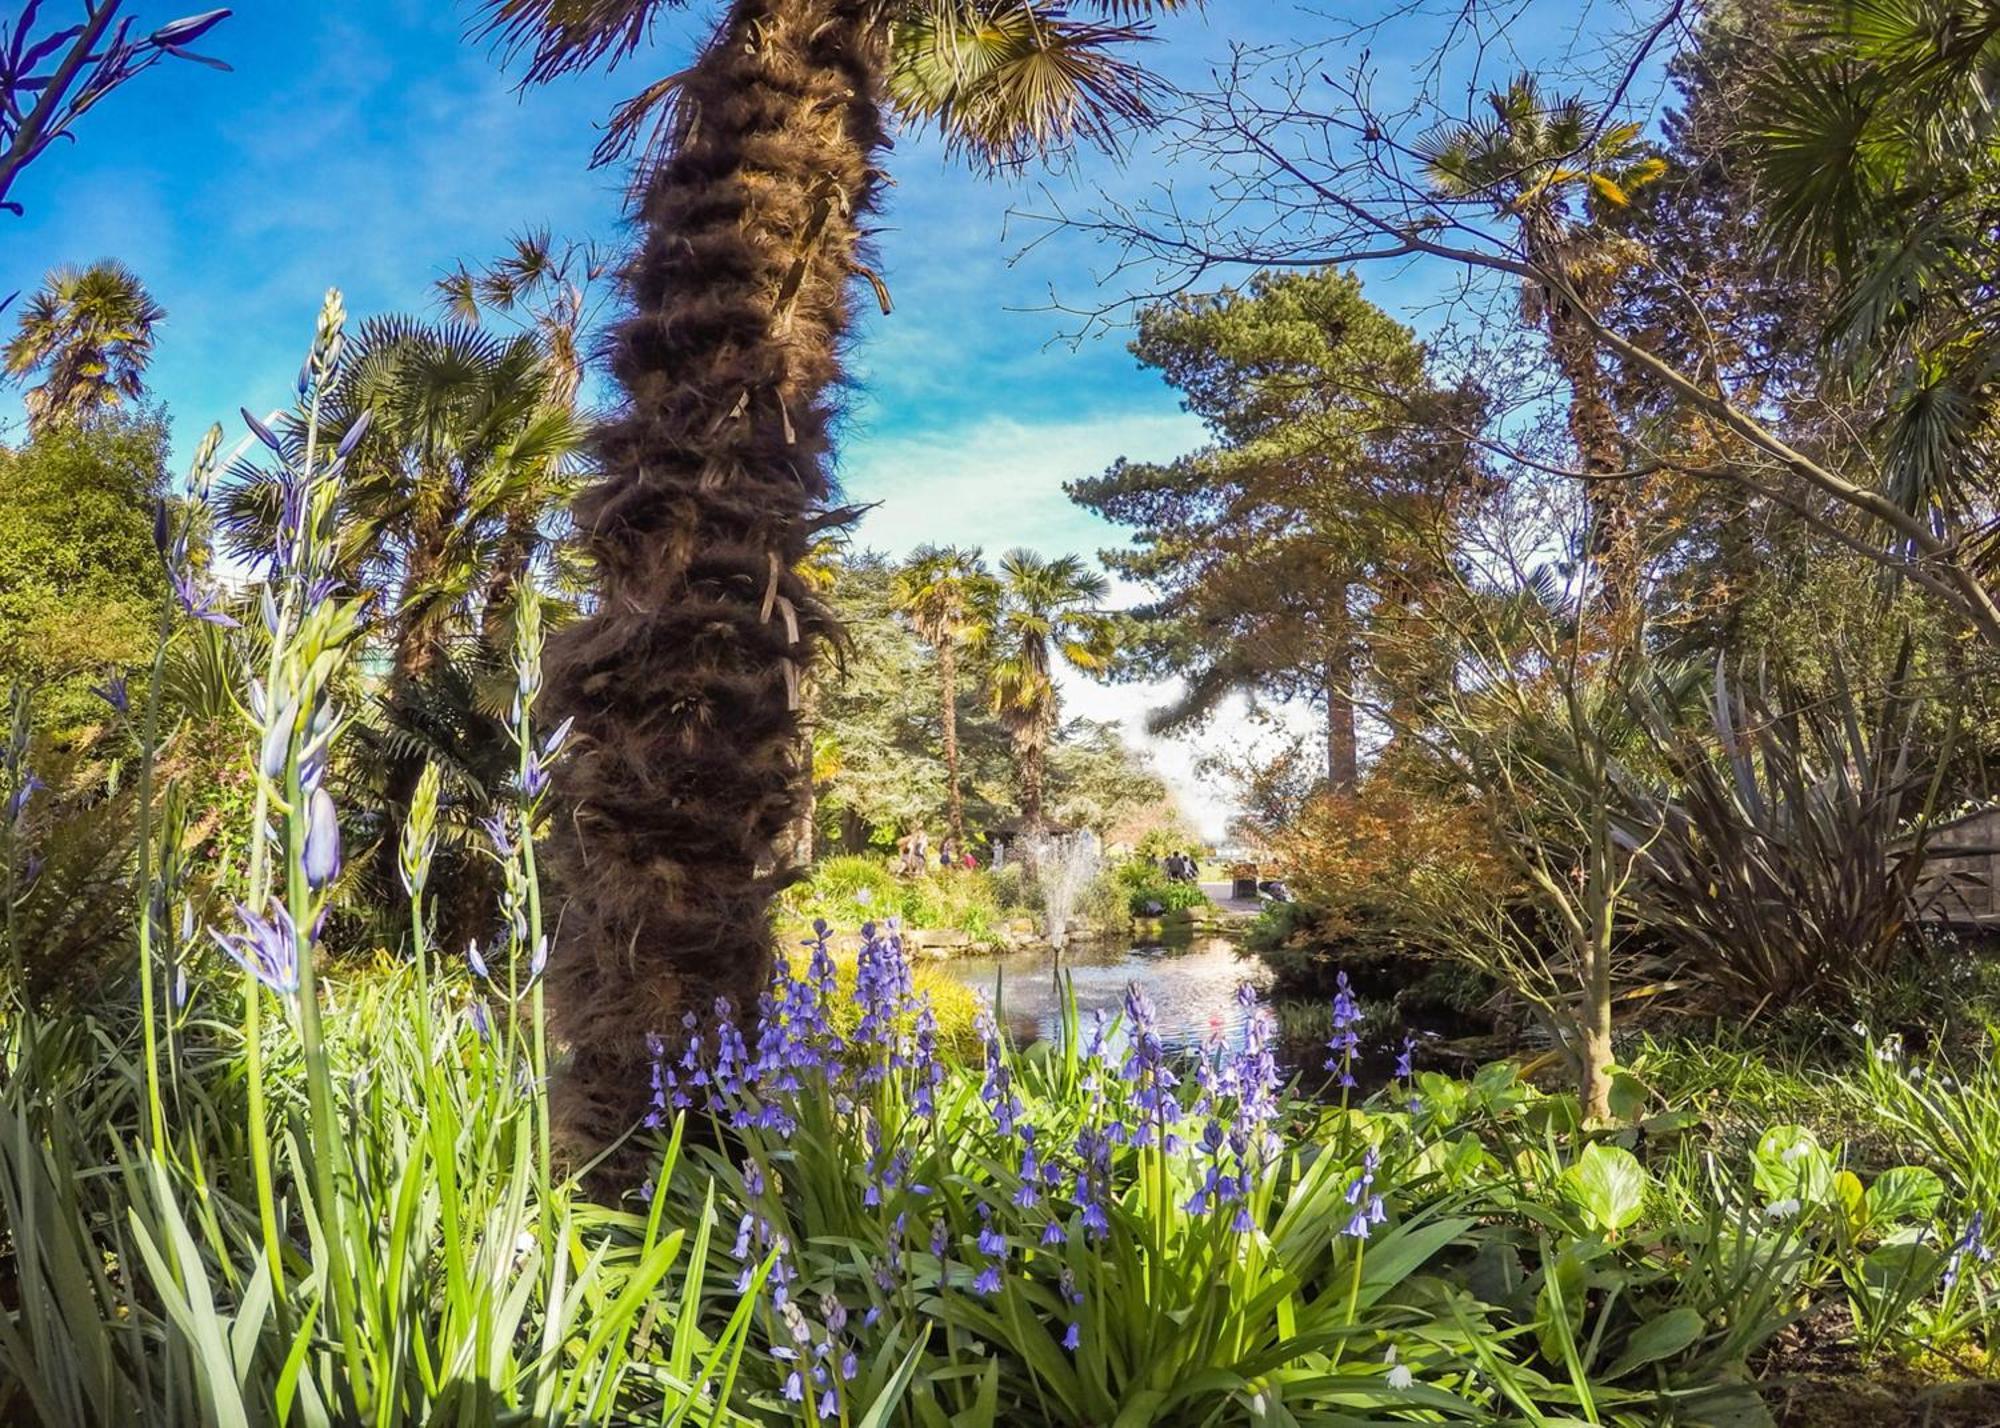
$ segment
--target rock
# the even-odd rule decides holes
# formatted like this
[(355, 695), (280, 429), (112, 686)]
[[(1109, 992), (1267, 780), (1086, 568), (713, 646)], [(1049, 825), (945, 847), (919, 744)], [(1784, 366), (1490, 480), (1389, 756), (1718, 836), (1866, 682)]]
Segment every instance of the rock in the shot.
[(906, 936), (906, 944), (914, 949), (934, 953), (944, 953), (970, 947), (972, 939), (969, 933), (961, 929), (912, 929)]
[(1008, 924), (1006, 929), (1011, 935), (1026, 937), (1032, 937), (1036, 935), (1038, 929), (1032, 919), (1023, 917), (1012, 919)]

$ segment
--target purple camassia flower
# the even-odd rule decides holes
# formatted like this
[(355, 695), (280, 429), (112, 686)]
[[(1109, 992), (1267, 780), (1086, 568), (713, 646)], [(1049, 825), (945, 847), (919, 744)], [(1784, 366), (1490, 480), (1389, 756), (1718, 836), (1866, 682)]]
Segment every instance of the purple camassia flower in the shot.
[(342, 864), (341, 836), (336, 808), (324, 787), (314, 788), (309, 801), (308, 826), (301, 857), (302, 867), (308, 886), (316, 891), (324, 890), (337, 878)]
[(299, 951), (297, 931), (285, 906), (274, 898), (270, 905), (271, 917), (267, 921), (242, 904), (237, 904), (236, 912), (244, 930), (236, 934), (210, 933), (225, 954), (265, 986), (282, 995), (291, 995), (297, 991), (299, 983)]
[(16, 824), (22, 820), (35, 793), (46, 788), (46, 784), (32, 771), (28, 771), (10, 795), (6, 804), (6, 820)]
[(482, 821), (481, 825), (497, 857), (504, 861), (511, 858), (516, 849), (505, 810), (498, 810)]
[(129, 713), (129, 694), (125, 677), (122, 672), (113, 671), (104, 685), (93, 687), (91, 692), (120, 714)]

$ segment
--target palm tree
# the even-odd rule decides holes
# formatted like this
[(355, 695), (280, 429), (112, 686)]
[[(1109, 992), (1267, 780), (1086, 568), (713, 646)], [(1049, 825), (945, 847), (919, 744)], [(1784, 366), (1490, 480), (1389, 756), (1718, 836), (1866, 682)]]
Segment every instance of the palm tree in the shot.
[(935, 650), (938, 664), (942, 742), (946, 765), (950, 825), (955, 842), (962, 848), (966, 842), (957, 732), (958, 658), (960, 648), (980, 646), (991, 632), (1000, 586), (986, 570), (979, 549), (925, 545), (916, 549), (897, 573), (892, 586), (892, 600), (919, 637)]
[(1632, 482), (1621, 477), (1623, 443), (1592, 337), (1578, 312), (1596, 310), (1617, 270), (1632, 257), (1632, 243), (1607, 235), (1600, 221), (1607, 211), (1627, 207), (1631, 192), (1665, 173), (1664, 160), (1639, 152), (1639, 123), (1607, 124), (1577, 97), (1544, 99), (1533, 76), (1522, 74), (1505, 90), (1486, 95), (1490, 116), (1482, 121), (1447, 124), (1418, 144), (1434, 189), (1451, 199), (1483, 201), (1518, 228), (1522, 253), (1543, 278), (1523, 284), (1523, 319), (1547, 332), (1553, 361), (1571, 391), (1567, 423), (1587, 484), (1594, 517), (1591, 556), (1601, 573), (1606, 604), (1613, 611), (1637, 609), (1639, 570)]
[[(380, 591), (380, 641), (385, 668), (378, 724), (363, 726), (375, 754), (387, 824), (377, 850), (383, 893), (394, 890), (401, 825), (426, 762), (441, 765), (458, 825), (470, 828), (509, 775), (508, 744), (497, 718), (508, 706), (514, 604), (523, 591), (557, 582), (552, 567), (563, 512), (579, 485), (579, 456), (588, 434), (539, 338), (528, 334), (504, 336), (457, 323), (433, 325), (394, 315), (361, 323), (339, 384), (324, 398), (323, 429), (341, 436), (366, 414), (369, 424), (347, 460), (337, 574), (351, 589)], [(227, 472), (222, 489), (222, 533), (235, 555), (253, 563), (271, 548), (286, 499), (276, 473), (248, 461)], [(297, 415), (282, 426), (281, 441), (303, 441), (305, 420)]]
[(1058, 660), (1082, 671), (1095, 672), (1108, 668), (1115, 652), (1116, 621), (1096, 607), (1108, 591), (1107, 581), (1072, 554), (1049, 561), (1031, 551), (1018, 549), (1005, 554), (1000, 563), (1001, 602), (993, 636), (997, 652), (990, 674), (990, 704), (1007, 728), (1015, 748), (1022, 820), (1031, 834), (1043, 823), (1047, 749), (1058, 723), (1059, 699), (1055, 675)]
[[(711, 40), (687, 69), (653, 83), (616, 113), (601, 158), (647, 141), (638, 184), (642, 243), (623, 275), (630, 313), (612, 334), (610, 366), (628, 401), (597, 442), (605, 477), (578, 502), (577, 519), (597, 579), (595, 608), (549, 644), (550, 715), (573, 718), (578, 737), (558, 776), (564, 804), (549, 859), (563, 898), (567, 951), (550, 965), (551, 1016), (567, 1051), (562, 1118), (579, 1142), (600, 1144), (624, 1132), (646, 1109), (649, 1034), (725, 997), (742, 1011), (765, 989), (772, 963), (769, 902), (789, 875), (779, 844), (794, 821), (807, 775), (799, 732), (802, 674), (832, 621), (795, 572), (814, 532), (838, 525), (828, 461), (856, 279), (866, 280), (885, 311), (888, 291), (869, 269), (866, 229), (879, 204), (890, 112), (939, 127), (950, 145), (990, 164), (1011, 164), (1079, 139), (1109, 144), (1119, 126), (1146, 116), (1150, 81), (1117, 50), (1144, 33), (1132, 18), (1191, 0), (1085, 0), (1086, 19), (1049, 0), (728, 0)], [(632, 55), (672, 0), (485, 0), (490, 33), (528, 53), (531, 83)]]
[(78, 421), (143, 395), (145, 370), (151, 358), (154, 329), (167, 316), (128, 267), (105, 259), (82, 269), (66, 266), (54, 270), (18, 316), (16, 336), (4, 348), (5, 371), (19, 381), (39, 372), (43, 380), (23, 394), (31, 436), (62, 422)]

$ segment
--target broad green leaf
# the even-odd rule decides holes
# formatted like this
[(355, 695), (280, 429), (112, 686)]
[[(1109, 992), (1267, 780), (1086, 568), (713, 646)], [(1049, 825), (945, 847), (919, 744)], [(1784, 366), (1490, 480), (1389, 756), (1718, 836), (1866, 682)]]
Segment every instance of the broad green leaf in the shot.
[(1833, 1160), (1809, 1128), (1793, 1125), (1779, 1125), (1766, 1130), (1753, 1153), (1753, 1182), (1768, 1204), (1796, 1201), (1802, 1206), (1826, 1205), (1832, 1195)]
[(1867, 1189), (1864, 1201), (1868, 1224), (1879, 1233), (1884, 1226), (1899, 1221), (1928, 1221), (1934, 1216), (1944, 1193), (1944, 1186), (1938, 1175), (1927, 1167), (1901, 1166), (1884, 1171)]
[(1705, 1321), (1700, 1311), (1688, 1306), (1680, 1306), (1645, 1322), (1631, 1336), (1624, 1351), (1605, 1374), (1606, 1378), (1615, 1380), (1640, 1367), (1676, 1356), (1699, 1340), (1705, 1330)]
[(1632, 1152), (1605, 1143), (1593, 1143), (1562, 1175), (1562, 1185), (1590, 1224), (1603, 1232), (1617, 1232), (1636, 1221), (1643, 1206), (1647, 1174)]
[(1609, 1095), (1609, 1103), (1612, 1116), (1620, 1122), (1630, 1122), (1638, 1118), (1650, 1095), (1648, 1088), (1634, 1075), (1620, 1068), (1612, 1073)]

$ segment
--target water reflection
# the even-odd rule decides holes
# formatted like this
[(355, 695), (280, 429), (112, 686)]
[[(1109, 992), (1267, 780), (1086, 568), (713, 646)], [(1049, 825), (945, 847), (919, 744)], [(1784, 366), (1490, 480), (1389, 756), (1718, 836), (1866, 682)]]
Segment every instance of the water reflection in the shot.
[[(1161, 1042), (1175, 1049), (1195, 1049), (1217, 1034), (1236, 1044), (1248, 1013), (1237, 999), (1238, 989), (1247, 983), (1261, 992), (1268, 982), (1268, 970), (1228, 938), (1211, 938), (1177, 946), (1104, 944), (1074, 944), (1061, 959), (1061, 970), (1069, 975), (1080, 1015), (1087, 1024), (1092, 1011), (1120, 1012), (1128, 986), (1138, 984), (1154, 1002)], [(956, 959), (949, 965), (953, 975), (1003, 1009), (1005, 1024), (1017, 1045), (1056, 1037), (1061, 1025), (1062, 991), (1054, 953)]]

